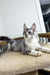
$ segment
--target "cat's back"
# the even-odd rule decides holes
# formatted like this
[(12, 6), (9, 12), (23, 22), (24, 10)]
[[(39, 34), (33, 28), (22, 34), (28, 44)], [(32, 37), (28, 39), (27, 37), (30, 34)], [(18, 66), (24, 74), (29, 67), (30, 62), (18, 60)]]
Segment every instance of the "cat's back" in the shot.
[(19, 39), (21, 40), (15, 40), (12, 45), (14, 45), (18, 46), (22, 45), (25, 41), (24, 39)]
[(15, 51), (19, 50), (21, 48), (25, 41), (24, 39), (19, 39), (21, 40), (15, 40), (12, 45), (12, 49)]

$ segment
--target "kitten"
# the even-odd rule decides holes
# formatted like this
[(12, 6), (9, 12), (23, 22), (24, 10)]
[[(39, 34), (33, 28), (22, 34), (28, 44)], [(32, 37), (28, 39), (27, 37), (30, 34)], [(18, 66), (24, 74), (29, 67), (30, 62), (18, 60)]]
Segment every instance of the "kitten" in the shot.
[(7, 42), (11, 44), (11, 50), (14, 51), (20, 52), (24, 54), (36, 56), (41, 56), (43, 54), (42, 51), (45, 52), (50, 53), (50, 49), (40, 46), (39, 42), (38, 41), (38, 36), (36, 30), (36, 24), (34, 23), (31, 28), (27, 28), (26, 25), (27, 24), (24, 24), (24, 28), (23, 33), (24, 39), (18, 40), (14, 40), (4, 36), (1, 36), (0, 38), (1, 42), (2, 40), (6, 40)]
[(37, 37), (38, 37), (36, 30), (36, 24), (34, 23), (31, 28), (28, 29), (24, 23), (24, 33), (25, 43), (27, 46), (30, 52), (28, 53), (29, 55), (40, 56), (43, 54), (41, 51), (45, 52), (50, 53), (50, 49), (43, 47), (39, 44)]

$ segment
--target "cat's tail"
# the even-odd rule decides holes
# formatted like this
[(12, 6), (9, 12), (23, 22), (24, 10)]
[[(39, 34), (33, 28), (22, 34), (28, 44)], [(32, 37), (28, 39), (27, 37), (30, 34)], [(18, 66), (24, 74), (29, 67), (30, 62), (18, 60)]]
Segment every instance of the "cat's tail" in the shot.
[(14, 40), (6, 36), (0, 36), (0, 41), (5, 41), (9, 43), (13, 43), (14, 41)]

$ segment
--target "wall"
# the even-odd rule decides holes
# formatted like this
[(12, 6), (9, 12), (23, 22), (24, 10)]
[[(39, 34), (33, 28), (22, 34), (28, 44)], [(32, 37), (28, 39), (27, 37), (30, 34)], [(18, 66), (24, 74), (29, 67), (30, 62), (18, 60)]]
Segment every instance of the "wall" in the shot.
[(46, 33), (45, 25), (44, 22), (42, 12), (40, 4), (40, 0), (35, 0), (36, 2), (35, 1), (36, 5), (37, 13), (39, 22), (40, 28), (42, 33)]
[(0, 35), (5, 35), (5, 32), (3, 24), (2, 15), (1, 5), (1, 1), (0, 3)]
[(35, 22), (37, 27), (37, 31), (40, 32), (41, 32), (39, 20), (38, 17), (39, 19), (38, 15), (37, 10), (35, 3), (35, 0), (0, 0), (1, 6), (2, 11), (1, 9), (2, 15), (2, 21), (3, 25), (2, 26), (4, 27), (5, 33), (6, 36), (13, 37), (13, 38), (16, 37), (22, 36), (23, 30), (23, 24), (26, 23), (27, 25), (27, 27), (31, 27), (31, 25)]

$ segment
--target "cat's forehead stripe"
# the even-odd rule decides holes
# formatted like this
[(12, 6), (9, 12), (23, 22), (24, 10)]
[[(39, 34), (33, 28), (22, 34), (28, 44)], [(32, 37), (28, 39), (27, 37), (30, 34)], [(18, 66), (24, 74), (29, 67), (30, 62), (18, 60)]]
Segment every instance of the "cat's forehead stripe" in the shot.
[(31, 28), (29, 28), (25, 31), (27, 31), (31, 30)]

